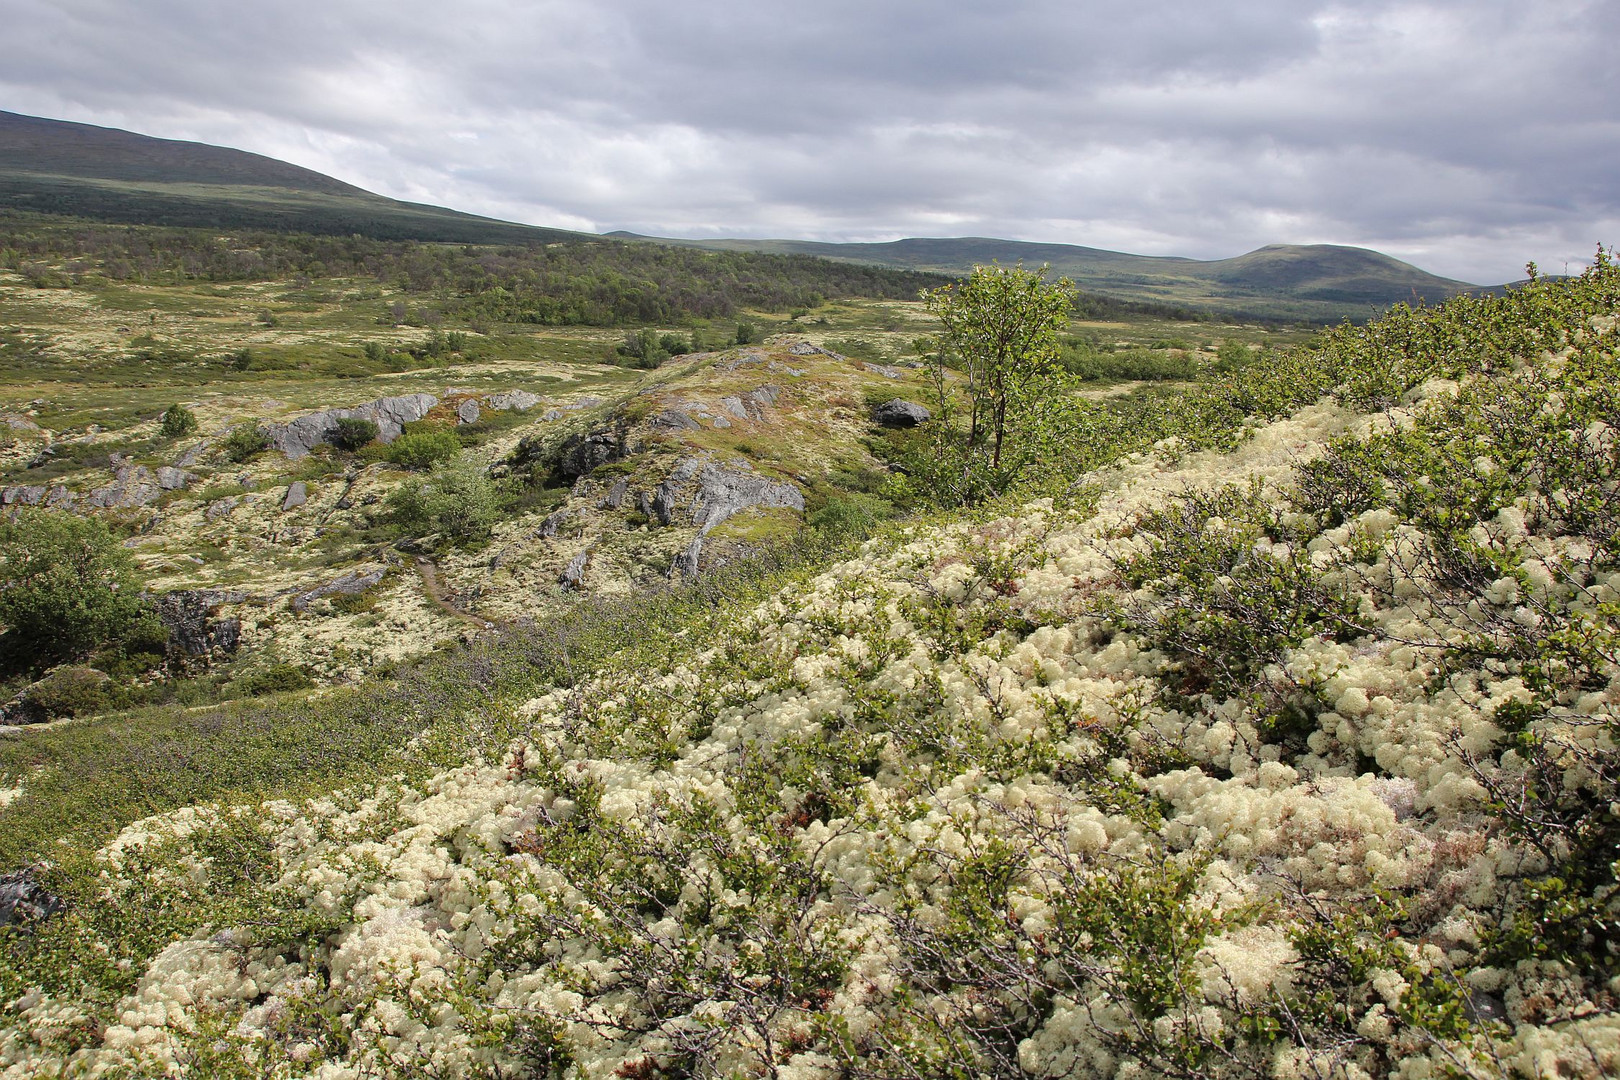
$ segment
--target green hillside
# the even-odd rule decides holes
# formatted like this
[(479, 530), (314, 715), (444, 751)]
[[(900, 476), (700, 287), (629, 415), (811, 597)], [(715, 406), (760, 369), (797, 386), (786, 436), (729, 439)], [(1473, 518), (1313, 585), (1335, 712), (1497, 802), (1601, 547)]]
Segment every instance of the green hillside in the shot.
[(114, 129), (0, 112), (0, 208), (78, 217), (107, 222), (226, 229), (262, 229), (330, 235), (362, 235), (375, 239), (491, 244), (530, 243), (582, 237), (578, 233), (527, 226), (379, 196), (324, 175), (260, 155), (192, 142), (158, 139)]
[(1176, 257), (1150, 257), (1079, 246), (970, 237), (945, 239), (912, 238), (887, 243), (835, 244), (789, 240), (658, 240), (719, 250), (795, 253), (849, 261), (959, 275), (985, 263), (1049, 265), (1088, 293), (1230, 315), (1332, 322), (1344, 318), (1363, 320), (1399, 302), (1436, 302), (1477, 290), (1474, 285), (1433, 275), (1400, 260), (1366, 249), (1329, 245), (1270, 245), (1231, 259), (1205, 261)]

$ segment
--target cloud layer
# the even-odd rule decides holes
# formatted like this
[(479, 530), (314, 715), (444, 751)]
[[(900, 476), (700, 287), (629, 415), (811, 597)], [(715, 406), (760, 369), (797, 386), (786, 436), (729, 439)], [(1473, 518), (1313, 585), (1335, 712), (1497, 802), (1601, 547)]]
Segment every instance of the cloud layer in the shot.
[(614, 0), (401, 0), (385, 7), (353, 0), (227, 6), (201, 0), (0, 0), (11, 46), (0, 74), (0, 108), (236, 146), (308, 166), (385, 194), (541, 224), (690, 236), (742, 235), (873, 241), (912, 235), (986, 235), (1215, 258), (1274, 242), (1336, 242), (1376, 247), (1440, 273), (1484, 283), (1516, 278), (1527, 258), (1557, 272), (1620, 238), (1620, 69), (1612, 62), (1620, 5), (1604, 0), (1547, 5), (1493, 0), (1245, 0), (1239, 3), (1054, 0), (954, 5), (908, 1)]

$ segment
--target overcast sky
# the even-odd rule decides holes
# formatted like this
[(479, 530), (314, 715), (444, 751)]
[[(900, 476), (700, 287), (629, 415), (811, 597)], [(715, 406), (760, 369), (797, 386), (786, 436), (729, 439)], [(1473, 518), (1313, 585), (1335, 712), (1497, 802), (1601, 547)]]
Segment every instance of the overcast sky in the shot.
[(1307, 0), (819, 0), (284, 0), (0, 0), (6, 47), (0, 70), (0, 108), (239, 147), (315, 169), (382, 194), (537, 224), (679, 236), (767, 236), (830, 240), (979, 235), (1208, 258), (1229, 257), (1270, 242), (1327, 242), (1374, 247), (1441, 274), (1488, 284), (1519, 277), (1528, 258), (1557, 273), (1620, 237), (1620, 0), (1361, 0), (1342, 4)]

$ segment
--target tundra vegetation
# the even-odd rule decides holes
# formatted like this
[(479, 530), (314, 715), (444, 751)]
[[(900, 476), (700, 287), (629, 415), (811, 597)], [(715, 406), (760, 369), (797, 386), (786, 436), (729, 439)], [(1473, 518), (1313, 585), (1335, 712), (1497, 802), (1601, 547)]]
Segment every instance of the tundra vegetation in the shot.
[[(422, 472), (396, 469), (368, 445), (277, 463), (278, 479), (377, 495), (374, 522), (297, 541), (272, 518), (251, 549), (285, 575), (406, 538), (449, 578), (519, 556), (519, 537), (578, 528), (644, 543), (664, 505), (606, 507), (616, 486), (688, 461), (751, 462), (749, 481), (805, 476), (804, 525), (742, 545), (683, 589), (572, 592), (417, 660), (378, 663), (347, 681), (282, 650), (322, 618), (358, 637), (405, 577), (275, 610), (262, 658), (230, 681), (271, 696), (186, 711), (156, 708), (27, 732), (0, 742), (0, 861), (17, 902), (0, 934), (0, 1075), (389, 1076), (1599, 1077), (1620, 1071), (1616, 970), (1620, 555), (1616, 382), (1620, 270), (1603, 255), (1585, 275), (1342, 326), (1286, 348), (1262, 334), (1208, 342), (1205, 325), (1054, 326), (1039, 348), (1070, 376), (1046, 431), (1002, 492), (943, 499), (915, 464), (942, 437), (975, 447), (962, 367), (938, 367), (945, 425), (881, 433), (849, 420), (888, 396), (931, 386), (904, 343), (945, 326), (897, 300), (828, 302), (786, 322), (756, 309), (748, 321), (795, 336), (632, 371), (617, 363), (624, 329), (544, 341), (468, 330), (461, 352), (427, 356), (422, 327), (355, 363), (402, 362), (389, 391), (472, 378), (553, 364), (613, 401), (580, 428), (447, 426), (473, 445)], [(1189, 365), (1190, 374), (1103, 394), (1067, 361), (1138, 353)], [(779, 406), (737, 396), (729, 427), (699, 422), (697, 382), (755, 377), (775, 363)], [(245, 394), (293, 396), (335, 361), (306, 342), (290, 354), (307, 367), (235, 370)], [(4, 347), (37, 372), (58, 363), (44, 321), (18, 320)], [(29, 417), (113, 418), (90, 387)], [(205, 432), (248, 422), (238, 410), (193, 405)], [(801, 414), (795, 387), (847, 403)], [(212, 506), (244, 494), (221, 467)], [(766, 528), (765, 513), (699, 535)], [(391, 317), (393, 293), (360, 302)], [(614, 424), (653, 443), (633, 453)]]

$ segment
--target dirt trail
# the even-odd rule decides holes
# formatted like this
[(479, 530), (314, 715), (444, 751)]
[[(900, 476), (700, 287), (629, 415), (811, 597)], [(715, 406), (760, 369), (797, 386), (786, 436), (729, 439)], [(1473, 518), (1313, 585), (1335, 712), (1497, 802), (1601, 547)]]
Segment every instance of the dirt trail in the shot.
[(501, 628), (499, 623), (470, 613), (458, 607), (447, 598), (439, 581), (437, 567), (431, 560), (423, 556), (417, 556), (413, 561), (423, 584), (424, 592), (433, 603), (452, 617), (486, 630), (493, 630)]

